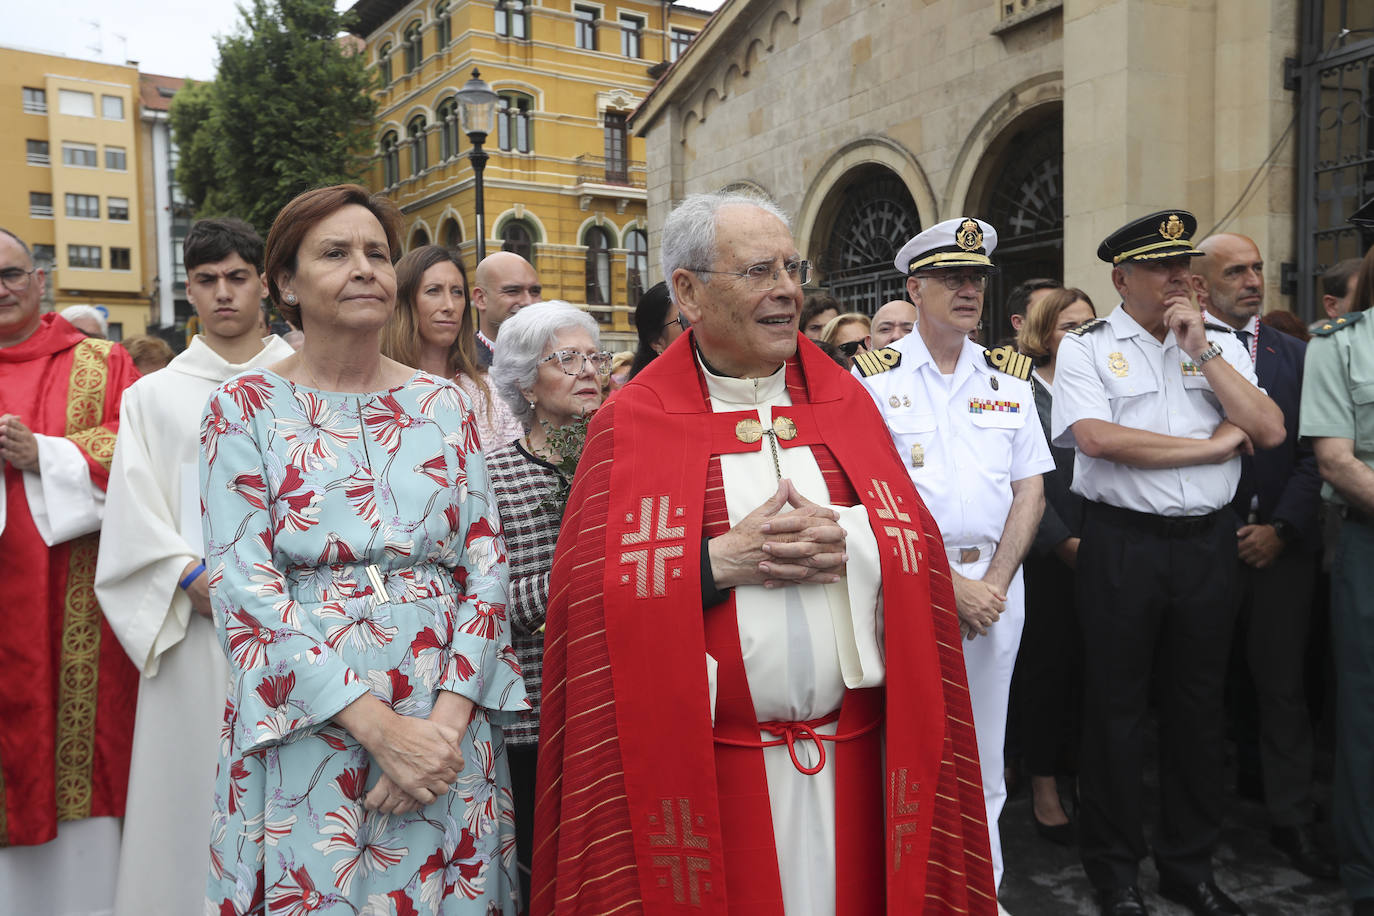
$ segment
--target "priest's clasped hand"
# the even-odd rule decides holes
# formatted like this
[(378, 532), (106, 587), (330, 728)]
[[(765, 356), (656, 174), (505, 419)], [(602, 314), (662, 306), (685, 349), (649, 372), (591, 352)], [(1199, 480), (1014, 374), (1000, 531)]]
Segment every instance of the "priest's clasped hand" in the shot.
[(0, 457), (21, 471), (38, 472), (39, 468), (37, 443), (34, 435), (18, 416), (13, 414), (5, 414), (0, 417)]
[(845, 530), (837, 523), (838, 512), (808, 500), (797, 491), (790, 480), (784, 479), (773, 496), (724, 534), (711, 539), (708, 545), (712, 573), (717, 588), (724, 589), (741, 585), (763, 585), (770, 588), (801, 582), (826, 584), (836, 582), (843, 575), (848, 557), (845, 551)]

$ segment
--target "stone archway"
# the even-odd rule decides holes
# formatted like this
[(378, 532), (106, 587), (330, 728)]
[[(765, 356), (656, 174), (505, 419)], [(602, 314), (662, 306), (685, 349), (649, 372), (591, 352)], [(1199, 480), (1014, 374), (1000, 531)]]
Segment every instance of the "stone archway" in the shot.
[(893, 266), (894, 257), (902, 245), (920, 230), (921, 221), (914, 198), (900, 176), (884, 165), (870, 162), (851, 168), (830, 189), (822, 205), (814, 237), (823, 242), (815, 258), (824, 284), (846, 309), (871, 314), (886, 301), (905, 297), (904, 278)]

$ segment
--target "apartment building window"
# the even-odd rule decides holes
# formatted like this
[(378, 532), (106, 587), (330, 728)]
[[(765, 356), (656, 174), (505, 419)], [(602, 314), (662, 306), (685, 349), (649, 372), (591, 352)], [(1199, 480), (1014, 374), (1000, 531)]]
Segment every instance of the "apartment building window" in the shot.
[(84, 117), (95, 117), (94, 94), (87, 92), (59, 89), (59, 112), (64, 115)]
[(645, 23), (643, 18), (626, 14), (620, 14), (621, 31), (621, 51), (623, 56), (637, 59), (642, 57), (642, 36)]
[(497, 113), (498, 147), (504, 151), (531, 152), (532, 146), (531, 114), (533, 105), (533, 97), (520, 93), (504, 93), (499, 96)]
[(62, 148), (64, 165), (89, 168), (97, 168), (97, 151), (95, 145), (68, 142), (64, 142)]
[(49, 143), (46, 141), (26, 140), (26, 160), (28, 164), (44, 166), (50, 165)]
[(435, 7), (434, 12), (435, 22), (436, 50), (441, 50), (447, 47), (451, 41), (451, 25), (449, 3), (445, 0), (441, 0)]
[(626, 233), (627, 265), (627, 284), (628, 304), (632, 307), (637, 306), (645, 287), (645, 279), (648, 274), (648, 244), (647, 233), (642, 230), (634, 229)]
[(623, 113), (607, 111), (604, 116), (604, 128), (605, 178), (608, 183), (625, 183), (628, 179), (627, 129), (627, 116)]
[(450, 97), (439, 105), (436, 112), (438, 118), (439, 140), (439, 153), (440, 161), (447, 161), (457, 156), (459, 151), (460, 125), (458, 116), (456, 98)]
[(405, 63), (407, 72), (413, 72), (419, 68), (422, 60), (422, 46), (423, 42), (419, 19), (407, 26), (404, 34), (405, 56)]
[(529, 38), (530, 33), (528, 8), (525, 0), (497, 0), (495, 12), (495, 33), (500, 36), (521, 39)]
[(100, 269), (102, 265), (102, 250), (100, 246), (82, 245), (68, 245), (68, 267), (75, 268)]
[(29, 192), (29, 212), (31, 217), (40, 218), (53, 218), (53, 199), (51, 193)]
[(107, 216), (110, 221), (129, 221), (129, 203), (127, 198), (119, 197), (109, 197), (107, 200)]
[(576, 22), (576, 46), (581, 49), (596, 50), (596, 22), (598, 15), (598, 10), (594, 8), (581, 6), (574, 6), (574, 14)]
[(391, 61), (390, 57), (392, 50), (392, 45), (388, 42), (383, 44), (378, 51), (377, 58), (377, 70), (379, 74), (381, 83), (384, 86), (390, 84), (392, 80)]
[(45, 90), (40, 88), (22, 87), (22, 95), (23, 111), (27, 113), (40, 114), (46, 114), (48, 110)]
[(110, 247), (110, 266), (111, 270), (122, 271), (127, 271), (131, 270), (131, 249), (127, 248)]
[(99, 196), (91, 195), (67, 193), (65, 197), (65, 205), (66, 215), (70, 217), (93, 219), (99, 219)]
[(516, 253), (533, 265), (532, 246), (532, 234), (526, 224), (520, 220), (509, 220), (502, 229), (502, 250)]
[(427, 142), (426, 119), (421, 114), (410, 121), (407, 132), (411, 150), (411, 175), (419, 176), (427, 167)]
[(124, 100), (121, 96), (102, 95), (102, 117), (106, 119), (115, 120), (124, 120)]
[(34, 266), (39, 269), (50, 270), (55, 263), (56, 259), (55, 246), (43, 244), (36, 244), (31, 246), (32, 255)]
[(107, 170), (120, 171), (127, 171), (127, 156), (125, 148), (121, 147), (105, 146), (105, 167)]
[(381, 142), (384, 183), (385, 188), (396, 185), (399, 181), (399, 153), (398, 149), (399, 141), (396, 133), (392, 131), (384, 135)]
[(676, 61), (687, 50), (696, 33), (686, 30), (674, 28), (670, 32), (670, 61)]
[(587, 248), (586, 259), (586, 291), (588, 304), (609, 304), (611, 291), (610, 274), (610, 238), (606, 230), (600, 227), (592, 227), (587, 232), (584, 239)]

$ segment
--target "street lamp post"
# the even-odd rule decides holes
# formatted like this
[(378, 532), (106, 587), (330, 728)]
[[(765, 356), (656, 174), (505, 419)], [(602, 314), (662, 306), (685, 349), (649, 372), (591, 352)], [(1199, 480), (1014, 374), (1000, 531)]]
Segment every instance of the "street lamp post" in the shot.
[(477, 233), (477, 260), (479, 264), (485, 257), (486, 249), (483, 172), (489, 157), (483, 149), (483, 144), (492, 130), (498, 97), (489, 84), (482, 80), (478, 69), (474, 67), (471, 77), (456, 95), (461, 125), (471, 144), (469, 157), (473, 167), (475, 179), (475, 210)]

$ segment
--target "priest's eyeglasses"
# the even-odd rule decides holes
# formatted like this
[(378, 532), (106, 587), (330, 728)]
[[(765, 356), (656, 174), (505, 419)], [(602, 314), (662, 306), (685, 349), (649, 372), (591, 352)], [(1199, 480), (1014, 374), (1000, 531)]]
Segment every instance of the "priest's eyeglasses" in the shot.
[(939, 271), (941, 272), (917, 274), (917, 278), (930, 279), (937, 281), (950, 291), (956, 291), (960, 289), (966, 284), (970, 284), (977, 290), (985, 290), (988, 278), (987, 273), (975, 272), (963, 272)]
[(750, 266), (743, 271), (721, 271), (702, 268), (690, 268), (695, 272), (730, 276), (743, 280), (750, 290), (761, 292), (771, 290), (776, 287), (782, 273), (786, 272), (787, 276), (799, 285), (805, 285), (811, 279), (812, 263), (807, 260), (794, 260), (785, 262), (779, 269), (771, 263), (761, 263)]
[(556, 361), (559, 367), (566, 375), (573, 376), (578, 375), (586, 364), (590, 364), (596, 375), (603, 377), (609, 375), (613, 354), (603, 351), (591, 354), (586, 354), (572, 349), (561, 349), (540, 360), (539, 363)]
[(36, 269), (25, 271), (18, 268), (10, 268), (0, 272), (0, 282), (8, 289), (14, 292), (20, 292), (26, 290), (30, 285)]

